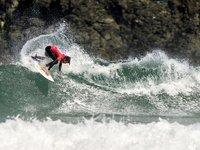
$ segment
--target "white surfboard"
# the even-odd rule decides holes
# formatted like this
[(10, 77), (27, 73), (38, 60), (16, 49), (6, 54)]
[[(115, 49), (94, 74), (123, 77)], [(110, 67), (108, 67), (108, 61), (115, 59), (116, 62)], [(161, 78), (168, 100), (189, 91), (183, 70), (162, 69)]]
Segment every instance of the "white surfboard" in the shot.
[(54, 81), (51, 75), (50, 76), (44, 71), (42, 69), (39, 63), (39, 60), (36, 58), (30, 57), (33, 59), (34, 63), (34, 65), (41, 75), (45, 77), (47, 79), (53, 82), (54, 82)]

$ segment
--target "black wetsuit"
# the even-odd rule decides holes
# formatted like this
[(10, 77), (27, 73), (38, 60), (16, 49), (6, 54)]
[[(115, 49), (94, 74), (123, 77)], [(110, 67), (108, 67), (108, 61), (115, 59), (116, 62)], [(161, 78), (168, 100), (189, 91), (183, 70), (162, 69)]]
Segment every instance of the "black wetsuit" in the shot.
[[(51, 46), (47, 46), (45, 49), (45, 54), (46, 56), (51, 58), (52, 60), (53, 58), (53, 61), (45, 65), (50, 68), (47, 69), (50, 70), (54, 65), (58, 63), (58, 60), (56, 54), (52, 51)], [(62, 63), (60, 60), (59, 67), (59, 71), (61, 71)]]

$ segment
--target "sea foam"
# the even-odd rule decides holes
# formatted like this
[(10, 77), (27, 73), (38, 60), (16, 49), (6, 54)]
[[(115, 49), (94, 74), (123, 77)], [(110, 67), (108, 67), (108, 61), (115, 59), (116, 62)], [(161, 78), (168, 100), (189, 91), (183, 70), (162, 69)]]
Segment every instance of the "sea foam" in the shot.
[(154, 122), (146, 124), (126, 124), (112, 120), (108, 122), (96, 122), (94, 119), (86, 120), (77, 124), (73, 124), (69, 123), (67, 124), (60, 121), (52, 121), (50, 118), (42, 122), (35, 119), (31, 121), (24, 121), (18, 118), (14, 120), (7, 119), (6, 122), (0, 124), (0, 139), (1, 143), (0, 145), (0, 149), (6, 149), (13, 150), (17, 149), (24, 150), (36, 150), (34, 149), (41, 150), (47, 149), (50, 150), (67, 150), (81, 150), (79, 149), (88, 150), (95, 150), (93, 149), (102, 150), (109, 150), (113, 149), (118, 150), (130, 150), (134, 149), (141, 150), (165, 150), (174, 149), (189, 150), (200, 149), (200, 124), (184, 125), (177, 123), (170, 123), (165, 120), (160, 119), (158, 122)]

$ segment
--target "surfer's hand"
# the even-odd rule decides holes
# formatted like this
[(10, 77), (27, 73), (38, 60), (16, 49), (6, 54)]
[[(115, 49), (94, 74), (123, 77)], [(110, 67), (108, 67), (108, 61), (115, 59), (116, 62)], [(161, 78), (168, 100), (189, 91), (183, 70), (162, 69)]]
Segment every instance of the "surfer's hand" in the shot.
[(61, 77), (61, 71), (59, 71), (59, 77)]

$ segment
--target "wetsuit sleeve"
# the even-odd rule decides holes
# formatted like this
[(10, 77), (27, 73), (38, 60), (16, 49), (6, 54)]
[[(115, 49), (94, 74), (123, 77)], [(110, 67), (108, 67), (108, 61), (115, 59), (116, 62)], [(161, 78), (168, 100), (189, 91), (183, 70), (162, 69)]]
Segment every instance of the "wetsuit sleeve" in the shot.
[(45, 65), (50, 68), (47, 69), (50, 70), (54, 65), (58, 63), (58, 60), (56, 58), (55, 60)]
[(61, 71), (62, 65), (61, 61), (59, 64), (59, 71)]

